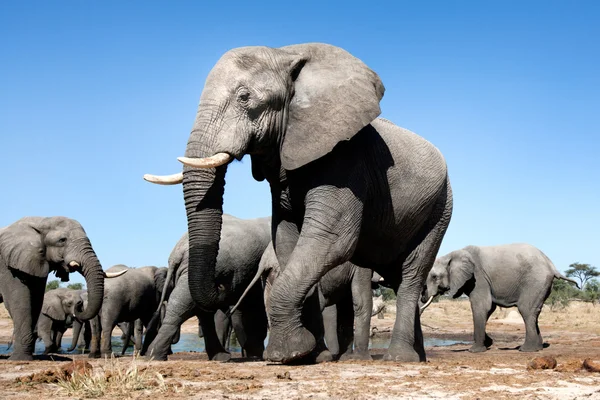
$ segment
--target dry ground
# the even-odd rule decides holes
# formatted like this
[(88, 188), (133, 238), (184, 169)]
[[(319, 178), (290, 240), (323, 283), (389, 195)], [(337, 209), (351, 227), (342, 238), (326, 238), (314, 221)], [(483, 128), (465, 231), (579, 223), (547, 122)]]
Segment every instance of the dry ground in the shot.
[[(208, 362), (204, 354), (190, 352), (174, 354), (168, 362), (154, 362), (128, 357), (116, 360), (91, 360), (93, 378), (81, 378), (61, 384), (42, 382), (53, 379), (52, 372), (58, 367), (71, 365), (70, 359), (89, 360), (80, 356), (58, 357), (64, 361), (8, 362), (5, 358), (0, 360), (0, 383), (4, 389), (2, 398), (114, 398), (280, 399), (419, 399), (438, 398), (461, 399), (600, 399), (600, 373), (589, 372), (580, 367), (585, 358), (600, 360), (600, 306), (573, 302), (566, 310), (554, 311), (545, 306), (540, 319), (541, 330), (549, 346), (540, 353), (520, 353), (515, 349), (524, 339), (524, 327), (519, 315), (512, 310), (499, 310), (489, 319), (488, 332), (496, 340), (491, 349), (484, 354), (472, 354), (466, 351), (469, 345), (427, 348), (428, 363), (390, 363), (381, 361), (381, 351), (373, 351), (375, 362), (343, 362), (303, 366), (283, 366), (260, 362), (243, 362), (239, 357), (228, 363)], [(430, 306), (423, 316), (424, 334), (430, 338), (471, 340), (472, 322), (468, 302), (442, 301)], [(527, 362), (538, 356), (553, 356), (559, 364), (555, 370), (527, 370)], [(389, 306), (384, 320), (375, 318), (371, 321), (381, 335), (386, 335), (393, 322), (393, 306)], [(13, 330), (4, 310), (0, 310), (0, 340), (8, 338)], [(197, 332), (196, 320), (189, 320), (184, 327), (184, 332)], [(31, 383), (28, 376), (39, 371)]]

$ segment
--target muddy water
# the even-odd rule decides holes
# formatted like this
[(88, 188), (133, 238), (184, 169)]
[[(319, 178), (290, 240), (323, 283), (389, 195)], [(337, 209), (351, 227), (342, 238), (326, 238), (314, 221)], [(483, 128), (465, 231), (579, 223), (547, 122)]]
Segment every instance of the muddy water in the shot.
[[(192, 351), (196, 351), (200, 352), (204, 351), (204, 340), (193, 333), (181, 334), (180, 341), (176, 344), (172, 345), (173, 352)], [(456, 344), (469, 344), (469, 342), (443, 339), (429, 338), (425, 340), (425, 347), (429, 347), (450, 346)], [(390, 337), (381, 337), (375, 336), (370, 339), (370, 348), (375, 349), (384, 349), (388, 347), (390, 342)], [(113, 352), (120, 354), (122, 347), (122, 342), (119, 336), (112, 336), (112, 346)], [(241, 352), (241, 347), (233, 335), (229, 348), (233, 352)], [(36, 341), (35, 353), (39, 354), (43, 353), (45, 347), (42, 341)], [(8, 348), (7, 344), (0, 344), (0, 354), (9, 354), (13, 350)], [(70, 338), (65, 338), (62, 343), (63, 351), (70, 346)], [(133, 352), (133, 347), (131, 344), (125, 354), (131, 355)], [(74, 352), (82, 352), (83, 348), (81, 347)], [(266, 345), (268, 341), (268, 336), (264, 343)]]

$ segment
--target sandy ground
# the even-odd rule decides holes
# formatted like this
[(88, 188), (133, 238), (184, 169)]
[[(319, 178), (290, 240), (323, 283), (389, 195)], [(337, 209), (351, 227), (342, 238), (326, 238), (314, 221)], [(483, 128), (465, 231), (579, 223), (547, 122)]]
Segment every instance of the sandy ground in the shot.
[[(342, 362), (300, 366), (285, 366), (261, 362), (247, 362), (238, 353), (230, 363), (209, 362), (204, 354), (191, 352), (177, 353), (167, 362), (155, 362), (127, 357), (115, 360), (90, 360), (97, 377), (116, 366), (124, 371), (135, 365), (135, 374), (149, 374), (155, 381), (121, 395), (106, 391), (102, 397), (141, 398), (252, 399), (427, 399), (433, 398), (456, 399), (600, 399), (600, 372), (589, 372), (581, 367), (583, 359), (589, 358), (600, 361), (600, 306), (573, 302), (566, 310), (554, 311), (545, 306), (540, 319), (541, 330), (548, 347), (538, 353), (521, 353), (516, 349), (524, 340), (524, 326), (516, 310), (497, 310), (488, 323), (488, 332), (496, 341), (490, 350), (481, 354), (471, 354), (466, 350), (470, 345), (460, 345), (427, 348), (428, 361), (424, 363), (393, 363), (381, 361), (382, 351), (372, 350), (374, 362)], [(58, 356), (56, 361), (10, 362), (0, 356), (0, 384), (4, 389), (1, 398), (82, 398), (94, 396), (82, 389), (72, 392), (54, 383), (31, 382), (23, 383), (24, 377), (36, 372), (48, 373), (60, 366), (70, 365), (72, 359), (88, 360), (85, 356)], [(431, 305), (422, 318), (425, 337), (471, 341), (472, 323), (468, 302), (442, 301)], [(534, 357), (553, 356), (559, 364), (554, 370), (528, 370), (527, 365)], [(393, 306), (389, 306), (384, 319), (372, 318), (379, 335), (388, 335), (393, 322)], [(4, 310), (0, 309), (0, 338), (10, 337), (12, 325)], [(184, 332), (196, 332), (197, 320), (190, 320), (184, 326)]]

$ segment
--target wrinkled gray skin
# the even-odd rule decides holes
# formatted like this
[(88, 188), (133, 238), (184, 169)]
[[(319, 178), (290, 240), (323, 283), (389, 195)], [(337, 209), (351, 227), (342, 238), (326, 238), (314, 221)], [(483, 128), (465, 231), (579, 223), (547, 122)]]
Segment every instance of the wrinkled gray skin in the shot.
[(51, 270), (63, 281), (68, 281), (70, 272), (79, 271), (85, 278), (89, 294), (89, 304), (84, 310), (75, 310), (75, 316), (81, 320), (88, 320), (96, 316), (102, 304), (104, 287), (104, 276), (101, 265), (83, 228), (77, 221), (63, 217), (26, 217), (0, 230), (0, 297), (4, 302), (14, 324), (14, 350), (9, 360), (32, 360), (35, 342), (34, 332), (42, 307), (48, 274)]
[(551, 292), (552, 283), (555, 278), (576, 282), (560, 274), (546, 255), (538, 249), (528, 244), (517, 243), (504, 245), (483, 247), (471, 246), (455, 251), (437, 259), (427, 278), (421, 301), (425, 303), (430, 297), (446, 293), (454, 299), (465, 293), (469, 298), (473, 314), (474, 330), (474, 342), (470, 352), (484, 352), (494, 341), (486, 334), (485, 327), (488, 319), (497, 307), (517, 307), (525, 322), (526, 336), (524, 344), (520, 347), (520, 351), (532, 352), (542, 350), (543, 343), (538, 324), (538, 318), (544, 302)]
[[(99, 325), (97, 320), (92, 323), (92, 342), (89, 357), (94, 358), (112, 355), (111, 338), (114, 327), (120, 322), (127, 322), (132, 325), (139, 318), (143, 326), (147, 326), (154, 312), (160, 303), (167, 273), (167, 267), (160, 268), (153, 266), (148, 266), (137, 268), (130, 268), (123, 265), (117, 265), (108, 269), (107, 272), (118, 272), (124, 268), (128, 268), (127, 273), (107, 281), (105, 285), (104, 303), (99, 316)], [(167, 286), (167, 299), (172, 287)]]
[[(368, 350), (372, 307), (372, 271), (347, 262), (331, 270), (323, 276), (317, 285), (320, 310), (323, 317), (324, 336), (327, 346), (323, 340), (317, 345), (318, 351), (317, 362), (330, 361), (334, 359), (345, 360), (349, 359), (372, 360)], [(271, 302), (271, 289), (281, 273), (281, 271), (271, 242), (262, 257), (257, 275), (266, 275), (264, 296), (266, 306)]]
[[(226, 152), (239, 161), (246, 153), (251, 155), (253, 177), (259, 181), (268, 180), (272, 195), (272, 237), (282, 273), (273, 287), (271, 305), (268, 310), (272, 328), (265, 355), (268, 360), (287, 363), (305, 357), (315, 350), (321, 334), (308, 318), (303, 318), (303, 305), (314, 308), (308, 315), (318, 315), (318, 300), (306, 298), (309, 291), (329, 270), (348, 261), (376, 271), (397, 291), (397, 314), (390, 345), (383, 359), (399, 361), (425, 361), (425, 354), (417, 304), (426, 277), (434, 261), (452, 214), (452, 197), (445, 160), (434, 146), (415, 134), (378, 117), (384, 88), (378, 76), (361, 61), (340, 48), (320, 43), (309, 43), (278, 48), (254, 47), (235, 48), (224, 54), (208, 75), (184, 156), (196, 160)], [(226, 164), (212, 168), (189, 167), (183, 169), (183, 188), (190, 241), (190, 292), (199, 308), (214, 312), (223, 301), (215, 280), (215, 268), (219, 244)]]
[(45, 349), (44, 354), (55, 353), (60, 349), (63, 333), (74, 324), (74, 317), (76, 310), (80, 310), (84, 308), (84, 302), (82, 296), (85, 290), (75, 290), (64, 288), (59, 288), (45, 292), (41, 313), (37, 325), (37, 336), (42, 339), (45, 345)]
[[(165, 315), (157, 335), (154, 337), (149, 328), (143, 345), (149, 344), (148, 350), (141, 353), (158, 360), (167, 360), (168, 347), (180, 326), (187, 320), (195, 315), (199, 319), (207, 353), (210, 360), (227, 361), (232, 357), (224, 346), (229, 329), (227, 325), (229, 319), (220, 317), (222, 314), (215, 311), (204, 311), (195, 306), (188, 285), (189, 255), (189, 240), (187, 232), (175, 246), (169, 258), (169, 275), (176, 283), (166, 308)], [(210, 279), (217, 287), (220, 302), (216, 304), (218, 310), (225, 312), (239, 299), (257, 271), (261, 257), (270, 240), (270, 218), (261, 218), (244, 220), (224, 214), (214, 280)], [(239, 313), (232, 315), (232, 323), (241, 346), (249, 357), (262, 358), (267, 330), (267, 322), (261, 288), (257, 286), (250, 290), (244, 301), (240, 304)]]

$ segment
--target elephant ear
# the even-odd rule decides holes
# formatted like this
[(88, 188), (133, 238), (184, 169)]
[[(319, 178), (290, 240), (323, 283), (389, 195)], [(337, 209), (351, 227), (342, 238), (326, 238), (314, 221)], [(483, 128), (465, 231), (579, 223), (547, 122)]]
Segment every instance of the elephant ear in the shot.
[(60, 297), (51, 291), (44, 296), (42, 308), (42, 314), (46, 315), (52, 319), (61, 321), (66, 319), (66, 314), (64, 311), (62, 301)]
[(17, 222), (10, 226), (0, 230), (0, 256), (6, 265), (11, 268), (18, 270), (32, 276), (43, 278), (47, 277), (49, 273), (49, 265), (45, 257), (45, 247), (41, 234), (33, 225), (26, 222)]
[(291, 73), (294, 80), (294, 94), (290, 102), (287, 126), (281, 149), (281, 165), (287, 170), (296, 169), (328, 154), (339, 142), (351, 139), (356, 134), (375, 119), (381, 112), (379, 105), (385, 90), (379, 76), (360, 60), (341, 48), (321, 43), (309, 43), (279, 48), (291, 55)]
[(450, 290), (449, 294), (452, 298), (460, 296), (465, 292), (469, 292), (467, 287), (469, 282), (474, 278), (474, 264), (469, 254), (464, 251), (459, 251), (451, 256), (449, 260), (448, 270), (449, 274)]
[(154, 279), (155, 287), (158, 293), (162, 293), (165, 287), (165, 284), (168, 272), (168, 268), (164, 267), (159, 267), (161, 268), (157, 268), (154, 274)]

